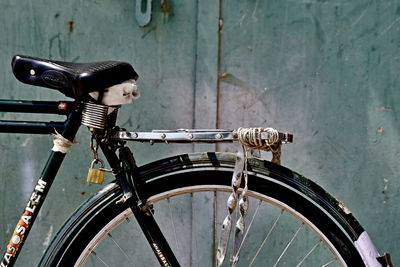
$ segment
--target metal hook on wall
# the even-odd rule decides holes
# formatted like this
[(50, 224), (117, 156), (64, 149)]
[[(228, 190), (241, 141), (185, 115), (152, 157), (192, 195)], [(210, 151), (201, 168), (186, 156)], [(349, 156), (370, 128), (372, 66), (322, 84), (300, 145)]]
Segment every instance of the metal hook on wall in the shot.
[(137, 22), (141, 28), (142, 27), (143, 27), (150, 23), (151, 19), (152, 11), (152, 0), (136, 0), (136, 13), (135, 11), (136, 17)]

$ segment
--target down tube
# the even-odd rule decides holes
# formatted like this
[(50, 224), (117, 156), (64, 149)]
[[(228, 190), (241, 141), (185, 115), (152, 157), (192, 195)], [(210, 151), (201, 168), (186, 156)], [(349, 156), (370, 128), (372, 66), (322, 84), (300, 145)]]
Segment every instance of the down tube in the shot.
[(36, 218), (53, 182), (57, 172), (66, 154), (59, 152), (52, 152), (42, 173), (36, 184), (24, 210), (16, 226), (12, 236), (1, 259), (0, 264), (1, 267), (8, 267), (13, 266), (20, 252)]

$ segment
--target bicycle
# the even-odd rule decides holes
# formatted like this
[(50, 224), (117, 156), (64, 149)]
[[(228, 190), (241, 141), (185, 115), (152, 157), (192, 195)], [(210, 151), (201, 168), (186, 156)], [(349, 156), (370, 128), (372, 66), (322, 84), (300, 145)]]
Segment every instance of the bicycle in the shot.
[[(79, 207), (58, 233), (44, 254), (39, 266), (128, 265), (139, 262), (144, 265), (179, 266), (199, 265), (205, 266), (229, 264), (242, 266), (253, 265), (271, 266), (284, 265), (290, 266), (311, 265), (326, 266), (332, 264), (347, 266), (391, 266), (389, 255), (380, 256), (368, 235), (345, 206), (309, 179), (279, 165), (281, 143), (292, 142), (293, 135), (278, 132), (271, 128), (257, 128), (229, 130), (155, 130), (151, 132), (131, 132), (116, 126), (118, 110), (122, 105), (130, 103), (138, 94), (135, 82), (139, 76), (129, 63), (113, 61), (93, 63), (76, 63), (47, 60), (24, 56), (14, 56), (12, 63), (13, 71), (17, 79), (27, 84), (54, 89), (75, 100), (71, 101), (34, 101), (0, 100), (0, 112), (48, 113), (68, 116), (64, 122), (40, 122), (0, 121), (0, 132), (40, 134), (54, 134), (54, 147), (0, 261), (0, 267), (13, 266), (17, 258), (66, 154), (74, 143), (74, 138), (81, 124), (89, 128), (93, 159), (88, 175), (88, 182), (102, 184), (105, 171), (115, 175), (115, 181), (107, 185), (95, 196)], [(125, 144), (129, 141), (157, 143), (189, 143), (202, 142), (211, 143), (239, 141), (245, 148), (236, 154), (215, 152), (184, 154), (163, 159), (138, 167), (131, 151)], [(167, 222), (179, 217), (183, 203), (199, 206), (191, 208), (192, 216), (200, 213), (205, 226), (191, 224), (188, 231)], [(272, 162), (248, 156), (248, 149), (265, 149), (273, 153)], [(130, 231), (134, 227), (143, 232), (148, 244), (145, 248)], [(199, 230), (204, 230), (200, 236), (193, 236), (190, 242), (183, 244), (179, 235), (192, 235)], [(110, 167), (106, 170), (104, 162), (97, 156), (100, 147)], [(151, 255), (144, 255), (146, 248)]]

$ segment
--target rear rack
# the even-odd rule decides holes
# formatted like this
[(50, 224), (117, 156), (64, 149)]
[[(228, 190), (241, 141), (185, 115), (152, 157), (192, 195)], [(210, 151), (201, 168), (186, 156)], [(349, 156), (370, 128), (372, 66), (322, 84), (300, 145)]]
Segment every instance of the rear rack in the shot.
[[(211, 143), (228, 142), (239, 141), (238, 137), (237, 130), (204, 129), (178, 129), (176, 130), (154, 130), (150, 132), (140, 132), (118, 131), (112, 138), (117, 139), (127, 141), (148, 142), (153, 143)], [(279, 132), (279, 143), (293, 143), (293, 135), (288, 133), (283, 133)], [(261, 132), (261, 139), (266, 141), (268, 143), (270, 139), (270, 134), (266, 132)]]

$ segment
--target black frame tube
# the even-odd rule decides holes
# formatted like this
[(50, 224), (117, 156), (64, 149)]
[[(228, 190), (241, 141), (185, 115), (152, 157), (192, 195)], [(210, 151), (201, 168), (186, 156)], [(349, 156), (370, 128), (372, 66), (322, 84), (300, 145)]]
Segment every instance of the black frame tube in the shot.
[[(55, 114), (60, 115), (69, 115), (75, 107), (74, 102), (66, 101), (38, 101), (16, 100), (0, 100), (0, 112), (27, 113)], [(67, 121), (63, 122), (56, 122), (50, 121), (46, 122), (34, 121), (24, 121), (4, 120), (0, 120), (0, 133), (14, 133), (37, 134), (50, 134), (56, 132), (64, 132)]]
[[(43, 203), (49, 191), (57, 173), (65, 157), (64, 153), (52, 151), (46, 164), (41, 174), (21, 217), (15, 228), (14, 232), (8, 244), (5, 252), (0, 260), (0, 267), (6, 267), (13, 266), (22, 248), (33, 225)], [(81, 124), (82, 110), (80, 103), (76, 102), (66, 120), (64, 130), (60, 133), (64, 137), (72, 142)]]
[(61, 132), (65, 129), (65, 122), (41, 122), (19, 121), (12, 121), (0, 120), (0, 133), (13, 133), (36, 134), (50, 134), (56, 132), (54, 131)]
[(0, 99), (0, 112), (11, 112), (34, 113), (53, 114), (64, 115), (68, 115), (71, 111), (71, 109), (73, 102), (69, 101), (39, 101), (17, 100), (6, 100)]
[(126, 198), (123, 197), (120, 201), (127, 201), (136, 219), (161, 266), (167, 267), (176, 266), (180, 266), (178, 261), (166, 239), (153, 216), (151, 212), (151, 207), (146, 207), (146, 199), (141, 199), (138, 191), (137, 190), (140, 186), (140, 181), (135, 180), (135, 171), (136, 167), (134, 161), (132, 153), (128, 147), (120, 147), (119, 151), (120, 157), (117, 156), (113, 145), (101, 143), (100, 146), (115, 175), (117, 181), (126, 196), (127, 193), (130, 196)]

